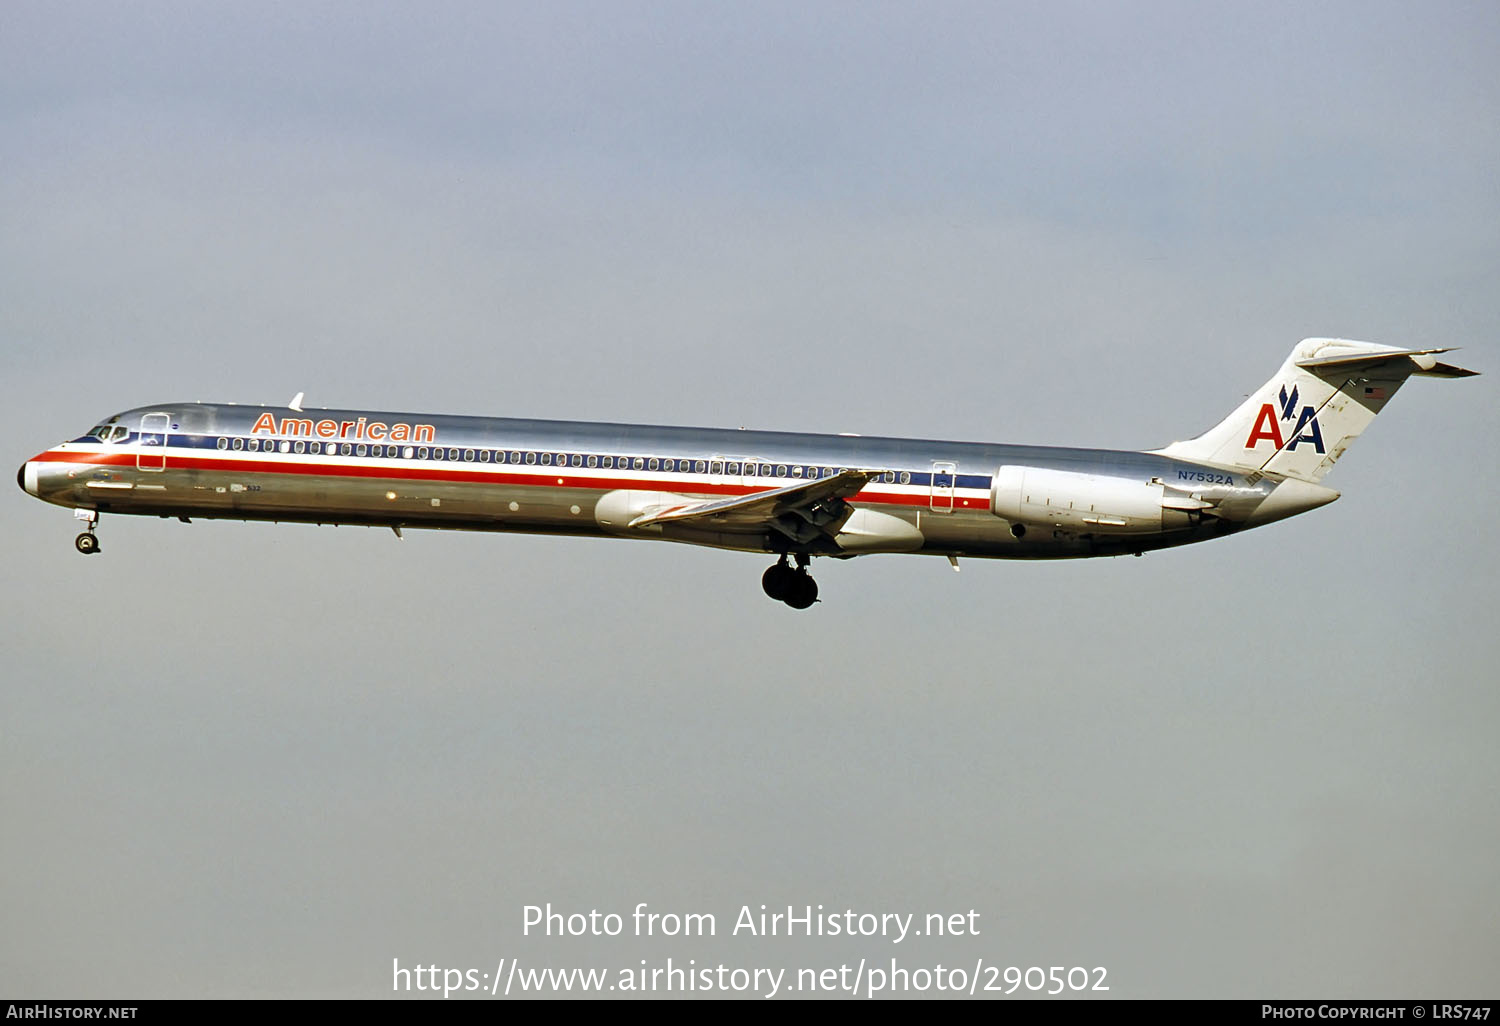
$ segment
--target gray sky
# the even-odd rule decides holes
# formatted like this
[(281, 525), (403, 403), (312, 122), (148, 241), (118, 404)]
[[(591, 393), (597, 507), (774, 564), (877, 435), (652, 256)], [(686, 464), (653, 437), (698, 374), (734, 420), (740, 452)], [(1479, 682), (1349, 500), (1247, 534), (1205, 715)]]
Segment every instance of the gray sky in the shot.
[[(0, 993), (38, 997), (387, 996), (393, 962), (456, 968), (677, 965), (812, 968), (897, 957), (901, 965), (1106, 966), (1112, 997), (1480, 996), (1493, 993), (1500, 946), (1497, 582), (1495, 449), (1500, 198), (1500, 7), (1361, 3), (1210, 8), (1197, 4), (5, 4), (0, 10), (0, 418), (12, 465), (120, 409), (190, 399), (318, 405), (1147, 448), (1198, 433), (1224, 415), (1307, 335), (1467, 349), (1457, 360), (1488, 377), (1411, 383), (1326, 480), (1345, 497), (1314, 514), (1233, 539), (1131, 559), (1027, 565), (882, 556), (817, 567), (824, 602), (799, 615), (760, 594), (761, 557), (672, 545), (248, 524), (106, 518), (101, 557), (78, 558), (68, 513), (6, 489), (0, 601)], [(881, 940), (728, 936), (739, 908), (763, 904), (871, 912), (980, 912), (978, 937)], [(523, 905), (715, 913), (713, 940), (523, 937)]]

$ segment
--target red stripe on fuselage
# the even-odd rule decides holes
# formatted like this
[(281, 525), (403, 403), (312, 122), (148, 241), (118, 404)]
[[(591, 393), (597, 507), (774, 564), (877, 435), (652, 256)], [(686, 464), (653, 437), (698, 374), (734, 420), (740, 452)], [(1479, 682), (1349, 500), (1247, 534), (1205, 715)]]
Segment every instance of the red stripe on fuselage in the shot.
[[(448, 471), (442, 463), (423, 467), (316, 462), (282, 462), (202, 456), (166, 449), (143, 453), (152, 457), (165, 456), (171, 461), (168, 470), (186, 469), (251, 474), (294, 474), (302, 476), (508, 484), (522, 487), (581, 488), (602, 491), (622, 489), (676, 492), (687, 495), (739, 496), (785, 487), (797, 479), (777, 477), (765, 488), (735, 484), (641, 478), (599, 477), (585, 474), (586, 468), (553, 468), (538, 466), (525, 472), (482, 470)], [(97, 453), (50, 451), (35, 456), (31, 462), (54, 462), (113, 467), (136, 467), (139, 452)], [(866, 490), (849, 499), (854, 502), (927, 507), (933, 502), (930, 493), (894, 493)], [(951, 503), (956, 509), (980, 509), (988, 501), (980, 497), (966, 497), (956, 490)], [(946, 505), (948, 493), (943, 491), (937, 498)]]

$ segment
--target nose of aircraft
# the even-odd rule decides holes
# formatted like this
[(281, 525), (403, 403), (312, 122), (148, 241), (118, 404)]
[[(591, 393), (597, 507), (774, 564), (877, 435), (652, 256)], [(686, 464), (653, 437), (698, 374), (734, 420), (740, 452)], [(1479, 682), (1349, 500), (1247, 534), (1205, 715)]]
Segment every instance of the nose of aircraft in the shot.
[(34, 463), (28, 461), (21, 466), (17, 474), (18, 487), (33, 495), (37, 495), (37, 473)]

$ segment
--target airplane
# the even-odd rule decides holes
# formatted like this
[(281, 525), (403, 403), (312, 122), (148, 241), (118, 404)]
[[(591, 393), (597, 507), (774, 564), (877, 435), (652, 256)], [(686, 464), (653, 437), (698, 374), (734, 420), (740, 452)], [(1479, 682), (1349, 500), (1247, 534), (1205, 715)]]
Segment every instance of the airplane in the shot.
[(1340, 497), (1319, 481), (1410, 376), (1465, 377), (1477, 373), (1437, 361), (1449, 349), (1407, 349), (1350, 340), (1315, 338), (1301, 341), (1275, 374), (1220, 423), (1195, 438), (1145, 452), (946, 441), (303, 408), (300, 392), (286, 408), (180, 402), (139, 407), (107, 417), (85, 435), (44, 450), (19, 468), (18, 483), (29, 495), (72, 509), (87, 526), (74, 542), (81, 554), (100, 552), (96, 527), (103, 513), (388, 527), (400, 538), (407, 527), (657, 539), (776, 555), (761, 579), (766, 595), (798, 610), (813, 606), (819, 591), (808, 569), (812, 558), (897, 553), (941, 555), (957, 569), (959, 558), (1053, 559), (1133, 554), (1221, 537), (1316, 509)]

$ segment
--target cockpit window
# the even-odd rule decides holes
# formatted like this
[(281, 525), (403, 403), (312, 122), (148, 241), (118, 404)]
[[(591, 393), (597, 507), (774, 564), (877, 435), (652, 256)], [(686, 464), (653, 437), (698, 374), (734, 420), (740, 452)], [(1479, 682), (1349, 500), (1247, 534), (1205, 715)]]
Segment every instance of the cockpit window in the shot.
[(101, 424), (92, 429), (85, 437), (97, 439), (102, 442), (111, 443), (122, 441), (128, 436), (128, 429), (124, 425), (112, 424)]

